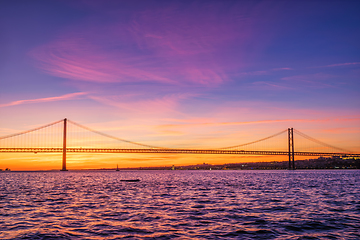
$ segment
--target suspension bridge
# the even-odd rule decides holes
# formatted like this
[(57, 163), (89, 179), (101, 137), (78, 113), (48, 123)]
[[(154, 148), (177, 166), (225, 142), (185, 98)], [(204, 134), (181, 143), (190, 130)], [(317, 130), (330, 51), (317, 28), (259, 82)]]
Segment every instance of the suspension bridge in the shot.
[[(66, 153), (167, 153), (190, 154), (227, 154), (250, 155), (286, 155), (289, 159), (289, 169), (295, 170), (295, 156), (332, 156), (351, 157), (360, 158), (360, 153), (352, 152), (342, 148), (336, 147), (313, 138), (293, 128), (289, 128), (267, 137), (254, 141), (238, 145), (228, 147), (208, 149), (174, 148), (158, 147), (126, 140), (109, 135), (92, 129), (67, 119), (63, 119), (34, 129), (2, 137), (0, 137), (0, 153), (62, 153), (62, 171), (67, 171), (66, 162)], [(295, 149), (295, 138), (296, 140), (296, 152)]]

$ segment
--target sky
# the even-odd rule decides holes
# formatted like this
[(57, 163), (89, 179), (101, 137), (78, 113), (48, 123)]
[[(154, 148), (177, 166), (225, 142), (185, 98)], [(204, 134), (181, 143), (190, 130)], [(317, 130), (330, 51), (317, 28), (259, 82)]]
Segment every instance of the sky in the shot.
[[(51, 1), (29, 0), (0, 1), (0, 137), (34, 128), (65, 118), (113, 136), (141, 143), (165, 147), (210, 148), (230, 146), (257, 140), (291, 127), (329, 144), (360, 153), (360, 2), (354, 1), (135, 1), (55, 0)], [(151, 155), (71, 155), (68, 161), (69, 168), (109, 167), (118, 164), (123, 167), (172, 165), (274, 160), (268, 157)], [(60, 168), (60, 154), (1, 154), (0, 168), (10, 167), (21, 170)]]

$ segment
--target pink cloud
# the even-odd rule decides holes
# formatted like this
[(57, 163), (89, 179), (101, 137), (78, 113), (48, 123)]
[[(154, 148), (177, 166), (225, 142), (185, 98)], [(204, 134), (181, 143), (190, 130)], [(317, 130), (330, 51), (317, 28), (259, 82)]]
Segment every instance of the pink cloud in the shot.
[(77, 38), (69, 40), (60, 40), (38, 48), (31, 52), (32, 56), (39, 61), (39, 67), (50, 74), (61, 77), (75, 80), (104, 83), (118, 82), (151, 81), (169, 83), (175, 83), (174, 81), (162, 76), (155, 71), (147, 71), (143, 69), (135, 67), (136, 64), (129, 64), (136, 59), (124, 53), (117, 56), (118, 60), (113, 59), (112, 55), (102, 51), (96, 46), (82, 39), (75, 39)]
[(136, 56), (123, 52), (112, 53), (104, 51), (82, 39), (74, 39), (66, 41), (57, 41), (34, 50), (31, 54), (39, 62), (38, 67), (42, 69), (46, 72), (59, 77), (76, 80), (101, 83), (128, 82), (156, 82), (176, 85), (190, 83), (205, 85), (210, 85), (222, 83), (226, 77), (213, 63), (205, 63), (206, 67), (190, 63), (184, 63), (183, 60), (172, 61), (164, 57), (156, 57), (155, 62), (152, 56)]
[(284, 67), (282, 68), (277, 68), (271, 69), (274, 71), (288, 70), (294, 70), (292, 68)]
[(263, 75), (267, 75), (271, 73), (270, 71), (264, 70), (257, 70), (259, 71), (244, 72), (243, 72), (238, 75), (247, 76), (254, 76)]
[(92, 95), (88, 97), (93, 100), (94, 100), (103, 104), (121, 109), (136, 115), (146, 115), (150, 114), (157, 117), (165, 116), (169, 114), (176, 114), (181, 115), (180, 111), (178, 110), (180, 101), (185, 100), (189, 98), (195, 96), (186, 92), (182, 94), (169, 94), (161, 97), (157, 97), (153, 96), (151, 98), (143, 99), (138, 99), (140, 95), (114, 95), (110, 96)]
[(325, 66), (326, 67), (333, 67), (344, 66), (355, 65), (359, 65), (360, 63), (360, 62), (352, 62), (350, 63), (345, 63), (333, 64)]
[[(302, 122), (296, 120), (302, 119), (306, 122), (314, 122), (314, 123), (322, 121), (323, 123), (327, 121), (337, 124), (345, 124), (359, 122), (360, 120), (360, 115), (348, 109), (339, 110), (339, 109), (329, 107), (320, 109), (316, 108), (301, 108), (292, 106), (290, 103), (275, 103), (260, 101), (236, 101), (232, 102), (228, 102), (213, 106), (213, 109), (210, 115), (213, 119), (217, 119), (217, 122), (256, 122), (260, 120), (278, 120), (289, 119), (289, 121), (294, 120), (294, 122)], [(286, 116), (284, 118), (280, 116)]]
[(324, 129), (321, 131), (325, 133), (342, 134), (346, 133), (349, 134), (360, 133), (360, 128), (350, 127), (343, 127), (341, 128), (334, 128)]
[(82, 96), (87, 94), (89, 93), (83, 92), (76, 92), (78, 93), (74, 93), (66, 94), (61, 96), (44, 98), (34, 99), (22, 100), (14, 101), (9, 103), (3, 104), (0, 105), (0, 107), (5, 107), (19, 105), (24, 104), (37, 103), (50, 102), (55, 101), (59, 101), (75, 99), (79, 98), (79, 96)]
[(333, 87), (335, 86), (326, 82), (328, 82), (336, 77), (336, 76), (329, 74), (319, 73), (315, 73), (317, 74), (298, 75), (280, 78), (283, 80), (287, 81), (292, 85), (296, 84), (297, 83), (301, 83), (306, 84), (306, 87), (320, 88), (324, 88)]
[[(312, 123), (316, 122), (320, 123), (329, 122), (329, 119), (288, 119), (268, 120), (250, 121), (230, 122), (217, 122), (213, 120), (215, 119), (209, 119), (208, 121), (191, 123), (177, 124), (169, 124), (159, 125), (158, 128), (180, 127), (184, 127), (205, 126), (229, 126), (233, 125), (233, 126), (238, 125), (242, 125), (261, 124), (269, 124), (276, 123), (293, 122)], [(354, 121), (359, 121), (360, 119), (360, 118), (356, 119), (351, 119)], [(344, 121), (349, 121), (349, 119), (345, 119)]]
[(278, 90), (286, 90), (293, 89), (293, 87), (288, 86), (284, 86), (277, 84), (272, 83), (263, 81), (257, 81), (259, 82), (254, 82), (253, 84), (257, 89), (261, 88), (265, 89)]
[(332, 64), (323, 66), (319, 66), (311, 67), (309, 68), (321, 68), (336, 67), (346, 66), (359, 65), (360, 63), (360, 62), (347, 62), (349, 63), (344, 63)]
[(220, 15), (223, 7), (222, 4), (201, 4), (195, 3), (185, 9), (180, 10), (180, 7), (176, 5), (163, 9), (145, 11), (137, 14), (132, 24), (132, 32), (139, 45), (148, 48), (157, 49), (159, 54), (176, 57), (184, 55), (197, 55), (203, 53), (210, 53), (216, 51), (216, 47), (232, 41), (236, 38), (238, 45), (241, 45), (252, 37), (253, 31), (250, 27), (252, 21), (251, 16), (254, 12), (247, 12), (249, 17), (241, 19), (235, 17), (245, 11), (244, 9), (238, 9), (228, 12), (228, 16)]
[(254, 76), (269, 75), (273, 74), (274, 71), (292, 70), (294, 69), (291, 68), (273, 68), (275, 69), (267, 70), (262, 70), (246, 72), (241, 72), (235, 75), (242, 76)]
[[(261, 14), (265, 9), (264, 4), (244, 4), (234, 5), (232, 9), (226, 9), (229, 15), (223, 16), (224, 4), (210, 3), (212, 4), (195, 3), (184, 7), (173, 5), (168, 7), (136, 12), (128, 23), (124, 23), (117, 17), (112, 17), (111, 23), (102, 23), (88, 19), (59, 35), (58, 39), (33, 50), (31, 54), (38, 62), (38, 67), (52, 75), (72, 80), (100, 83), (127, 83), (150, 82), (174, 85), (197, 85), (209, 87), (213, 87), (229, 80), (227, 71), (242, 68), (245, 62), (249, 62), (249, 55), (246, 60), (241, 58), (249, 43), (253, 42), (259, 29), (253, 27), (262, 21)], [(224, 50), (229, 51), (235, 51), (236, 61), (220, 55)]]
[(334, 78), (334, 75), (321, 73), (315, 73), (317, 74), (299, 75), (287, 77), (280, 78), (283, 80), (292, 81), (305, 81), (322, 80), (327, 80), (331, 78)]

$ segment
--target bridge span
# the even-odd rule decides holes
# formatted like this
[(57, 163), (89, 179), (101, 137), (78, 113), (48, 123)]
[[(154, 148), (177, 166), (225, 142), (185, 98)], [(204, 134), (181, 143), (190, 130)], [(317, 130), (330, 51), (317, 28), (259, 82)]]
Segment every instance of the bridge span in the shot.
[[(137, 153), (160, 154), (222, 154), (245, 155), (276, 155), (289, 156), (289, 169), (295, 170), (295, 156), (332, 156), (360, 158), (360, 153), (356, 153), (324, 143), (292, 128), (289, 128), (271, 136), (247, 143), (224, 148), (212, 149), (173, 148), (158, 147), (134, 142), (122, 139), (100, 132), (91, 129), (66, 119), (65, 119), (34, 129), (19, 133), (10, 135), (4, 137), (0, 137), (0, 153), (62, 153), (62, 171), (67, 171), (66, 164), (66, 153)], [(96, 147), (96, 143), (94, 147), (89, 147), (87, 142), (84, 147), (79, 146), (80, 142), (77, 136), (76, 147), (68, 146), (70, 139), (75, 138), (72, 134), (69, 139), (69, 122), (72, 127), (70, 130), (79, 133), (81, 129), (103, 138), (115, 140), (117, 143), (116, 147)], [(316, 148), (312, 145), (307, 147), (312, 151), (301, 150), (303, 151), (295, 151), (294, 132), (298, 135), (299, 139), (305, 139), (322, 147)], [(281, 150), (269, 149), (269, 142), (272, 147), (276, 139), (284, 135), (288, 138), (281, 140), (282, 146), (285, 141), (287, 146), (283, 146)], [(50, 142), (56, 142), (57, 147), (39, 147), (48, 143)], [(30, 134), (39, 133), (38, 136), (29, 137)], [(321, 149), (324, 151), (313, 151), (316, 149)], [(89, 135), (84, 138), (88, 141)], [(298, 141), (301, 146), (305, 144)], [(119, 146), (124, 144), (128, 146)], [(59, 138), (59, 132), (61, 137)], [(54, 140), (56, 134), (56, 140)]]
[[(179, 149), (175, 148), (153, 149), (114, 149), (92, 148), (67, 148), (66, 151), (68, 153), (152, 153), (185, 154), (226, 154), (249, 155), (289, 155), (289, 152), (285, 151), (264, 151), (232, 150), (223, 150), (201, 149)], [(62, 153), (64, 148), (0, 148), (0, 152), (7, 153)], [(352, 153), (326, 152), (294, 152), (294, 156), (330, 156), (353, 157), (360, 158), (360, 154)]]

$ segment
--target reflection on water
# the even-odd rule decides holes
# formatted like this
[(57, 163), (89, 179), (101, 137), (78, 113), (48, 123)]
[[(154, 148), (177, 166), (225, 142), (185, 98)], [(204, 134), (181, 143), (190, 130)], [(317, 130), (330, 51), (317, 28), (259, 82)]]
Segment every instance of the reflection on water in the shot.
[[(335, 170), (331, 171), (127, 171), (111, 172), (107, 171), (69, 172), (0, 172), (0, 239), (42, 239), (46, 238), (59, 239), (97, 239), (101, 238), (112, 239), (127, 237), (138, 239), (154, 238), (245, 239), (359, 239), (360, 219), (360, 170)], [(121, 179), (140, 179), (140, 182), (125, 182)]]

